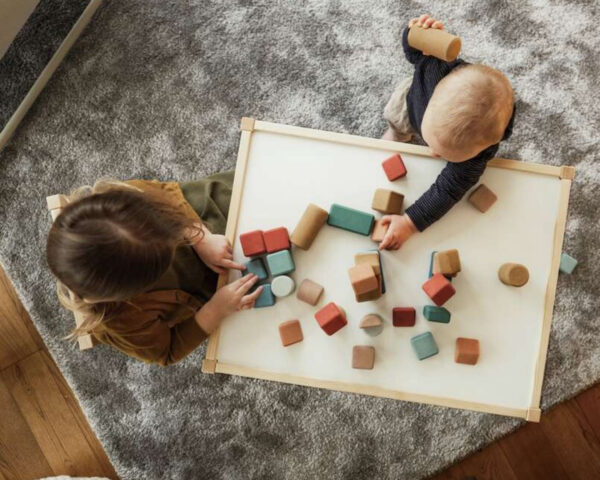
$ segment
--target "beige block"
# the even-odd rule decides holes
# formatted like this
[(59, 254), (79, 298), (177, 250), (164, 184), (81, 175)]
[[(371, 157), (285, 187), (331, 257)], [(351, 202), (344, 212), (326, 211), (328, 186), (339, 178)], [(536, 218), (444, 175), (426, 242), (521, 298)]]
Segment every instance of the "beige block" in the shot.
[(371, 292), (379, 288), (379, 283), (374, 269), (368, 263), (361, 263), (349, 269), (348, 272), (351, 284), (356, 295), (360, 295)]
[(359, 324), (359, 328), (367, 328), (378, 327), (382, 325), (383, 321), (380, 315), (376, 314), (366, 314), (361, 320)]
[(291, 242), (298, 247), (305, 250), (308, 250), (312, 244), (318, 233), (327, 220), (328, 216), (328, 212), (325, 210), (314, 204), (309, 204), (307, 207), (300, 220), (290, 237)]
[(309, 279), (304, 279), (301, 283), (297, 291), (297, 298), (302, 301), (314, 306), (316, 305), (324, 290), (324, 287), (317, 283)]
[(375, 351), (374, 347), (370, 346), (354, 346), (352, 353), (352, 368), (357, 369), (373, 369), (374, 365), (375, 355)]
[(497, 197), (485, 184), (481, 184), (469, 195), (468, 200), (471, 204), (481, 212), (484, 213), (497, 201)]
[(376, 210), (385, 214), (401, 214), (404, 196), (402, 194), (386, 189), (377, 189), (374, 194), (372, 205), (372, 209)]
[(371, 252), (362, 252), (355, 254), (355, 265), (363, 263), (370, 265), (373, 269), (376, 275), (381, 275), (381, 270), (379, 256), (379, 252), (375, 251)]
[(382, 224), (380, 219), (379, 219), (375, 221), (372, 233), (371, 238), (374, 242), (381, 242), (386, 234), (388, 229), (388, 225), (383, 226), (385, 225)]
[(436, 253), (434, 257), (433, 273), (440, 273), (444, 275), (455, 276), (461, 271), (461, 265), (458, 250), (454, 249), (449, 250)]
[(520, 287), (524, 285), (528, 282), (529, 278), (529, 274), (528, 269), (524, 266), (520, 264), (512, 263), (504, 263), (500, 268), (498, 272), (499, 279), (505, 284), (512, 286)]

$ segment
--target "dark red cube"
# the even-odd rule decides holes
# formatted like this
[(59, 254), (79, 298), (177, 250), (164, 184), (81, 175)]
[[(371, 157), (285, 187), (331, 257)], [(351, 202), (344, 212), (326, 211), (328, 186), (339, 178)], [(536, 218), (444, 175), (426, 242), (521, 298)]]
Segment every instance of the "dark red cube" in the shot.
[(406, 168), (400, 155), (398, 154), (394, 154), (382, 163), (383, 168), (389, 180), (392, 181), (405, 176), (407, 172)]
[(411, 307), (394, 307), (393, 310), (393, 325), (396, 327), (410, 327), (415, 325), (416, 319), (416, 312), (415, 308)]
[(263, 236), (263, 232), (260, 230), (257, 230), (249, 232), (240, 235), (240, 240), (244, 255), (247, 257), (250, 257), (262, 254), (266, 252), (266, 248)]
[(279, 227), (271, 230), (264, 231), (263, 235), (266, 248), (267, 252), (270, 253), (276, 252), (281, 250), (290, 249), (290, 243), (289, 236), (287, 228), (283, 227)]
[(346, 316), (343, 310), (334, 303), (330, 302), (314, 314), (315, 318), (320, 326), (328, 336), (335, 333), (347, 324)]
[(440, 273), (436, 273), (422, 285), (422, 288), (425, 292), (433, 301), (437, 306), (441, 306), (457, 292), (449, 281)]

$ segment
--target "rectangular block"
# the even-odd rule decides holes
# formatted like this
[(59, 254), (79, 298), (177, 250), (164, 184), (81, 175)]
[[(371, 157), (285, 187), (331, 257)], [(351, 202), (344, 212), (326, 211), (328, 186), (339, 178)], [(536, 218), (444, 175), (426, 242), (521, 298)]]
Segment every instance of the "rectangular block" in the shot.
[(295, 270), (295, 265), (293, 259), (289, 250), (284, 250), (273, 253), (266, 255), (266, 260), (271, 276), (276, 276), (285, 274), (291, 272)]
[(255, 258), (245, 263), (246, 269), (246, 273), (250, 273), (254, 274), (258, 276), (259, 281), (265, 280), (268, 276), (267, 272), (264, 265), (262, 258)]
[(389, 181), (393, 181), (406, 175), (407, 171), (402, 159), (399, 154), (395, 154), (382, 162), (382, 167)]
[(480, 353), (480, 345), (478, 339), (464, 338), (460, 337), (456, 339), (455, 352), (455, 362), (458, 363), (470, 365), (474, 365), (477, 363)]
[(367, 263), (361, 263), (349, 269), (348, 273), (352, 287), (356, 295), (365, 294), (374, 290), (379, 290), (379, 283), (376, 275), (371, 265)]
[(374, 215), (337, 204), (332, 204), (329, 213), (327, 222), (331, 226), (337, 227), (349, 231), (367, 236), (371, 233), (374, 221)]
[(372, 209), (373, 209), (385, 214), (402, 214), (402, 209), (404, 196), (402, 194), (389, 190), (380, 188), (375, 191), (372, 203)]
[(301, 283), (297, 291), (297, 298), (302, 301), (314, 306), (317, 304), (324, 290), (323, 286), (309, 279), (304, 279)]
[(440, 273), (435, 274), (422, 285), (422, 288), (425, 292), (433, 301), (437, 306), (441, 306), (456, 293), (456, 291), (449, 281)]
[(332, 335), (342, 328), (347, 325), (346, 315), (344, 311), (334, 303), (332, 301), (316, 312), (314, 316), (320, 326), (327, 335)]
[[(271, 306), (275, 304), (275, 298), (272, 293), (270, 284), (264, 284), (260, 286), (264, 287), (263, 288), (261, 293), (255, 302), (254, 308), (259, 308)], [(251, 291), (255, 291), (258, 286), (251, 288)]]
[(290, 241), (287, 228), (283, 227), (279, 227), (274, 229), (268, 230), (263, 232), (263, 237), (267, 252), (270, 253), (290, 249)]
[(370, 346), (357, 346), (359, 345), (353, 347), (352, 356), (352, 368), (357, 369), (373, 369), (374, 365), (375, 355), (375, 351), (374, 347)]
[(290, 238), (292, 243), (301, 249), (308, 250), (322, 227), (328, 219), (328, 212), (315, 204), (309, 204), (306, 209), (294, 230)]
[(411, 338), (411, 344), (419, 360), (423, 360), (439, 353), (437, 345), (431, 332), (426, 332)]
[(250, 257), (262, 254), (266, 252), (266, 247), (264, 242), (263, 233), (261, 230), (257, 230), (249, 232), (240, 235), (239, 239), (245, 256)]
[(278, 328), (282, 344), (284, 347), (303, 341), (303, 335), (300, 322), (296, 319), (281, 323)]
[(366, 264), (370, 265), (373, 269), (376, 275), (381, 275), (379, 256), (379, 252), (376, 250), (372, 251), (362, 252), (355, 254), (354, 261), (355, 265)]
[(471, 204), (481, 212), (484, 213), (497, 201), (497, 197), (485, 184), (481, 184), (469, 195), (468, 200)]
[(433, 276), (434, 260), (437, 251), (432, 251), (431, 255), (430, 256), (430, 262), (429, 267), (428, 278), (430, 278)]
[(449, 323), (451, 318), (451, 314), (448, 310), (442, 307), (427, 305), (423, 309), (423, 314), (425, 318), (429, 321), (440, 323)]
[(560, 264), (560, 271), (567, 274), (571, 274), (579, 262), (564, 251), (561, 255)]
[(454, 249), (438, 252), (434, 256), (433, 273), (440, 273), (446, 276), (456, 276), (461, 270), (461, 264), (458, 250)]
[(416, 310), (412, 307), (394, 307), (393, 310), (393, 325), (396, 327), (411, 327), (415, 325), (416, 319)]
[(376, 219), (374, 224), (372, 232), (371, 239), (375, 242), (381, 242), (386, 234), (388, 229), (388, 225), (384, 225), (382, 224), (380, 219)]

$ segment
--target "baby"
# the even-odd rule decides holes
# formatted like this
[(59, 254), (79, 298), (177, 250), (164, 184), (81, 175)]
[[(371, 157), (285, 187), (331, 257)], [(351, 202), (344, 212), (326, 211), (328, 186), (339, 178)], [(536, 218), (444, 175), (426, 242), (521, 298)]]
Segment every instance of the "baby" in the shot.
[(402, 42), (406, 58), (415, 68), (413, 77), (402, 81), (396, 88), (384, 110), (384, 116), (390, 125), (382, 138), (389, 140), (408, 142), (415, 133), (419, 133), (431, 150), (431, 156), (443, 158), (449, 162), (429, 189), (401, 215), (387, 215), (382, 218), (382, 224), (389, 227), (379, 249), (397, 249), (414, 234), (424, 230), (447, 213), (480, 178), (489, 160), (495, 156), (501, 140), (507, 139), (511, 135), (514, 116), (514, 97), (512, 88), (507, 78), (499, 71), (481, 64), (471, 64), (459, 59), (449, 63), (424, 54), (408, 45), (408, 30), (415, 25), (425, 28), (443, 28), (443, 24), (426, 14), (410, 21), (403, 33)]

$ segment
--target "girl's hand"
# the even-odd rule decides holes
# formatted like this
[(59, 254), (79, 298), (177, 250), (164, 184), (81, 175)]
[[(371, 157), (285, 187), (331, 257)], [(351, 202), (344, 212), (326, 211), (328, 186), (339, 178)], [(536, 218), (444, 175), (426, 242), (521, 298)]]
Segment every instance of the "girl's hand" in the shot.
[(236, 311), (253, 308), (255, 302), (262, 290), (262, 286), (258, 287), (254, 292), (248, 294), (248, 292), (257, 281), (258, 277), (254, 274), (247, 274), (239, 279), (218, 289), (206, 305), (210, 307), (216, 315), (222, 318)]
[(233, 252), (230, 243), (223, 235), (213, 234), (203, 225), (204, 236), (199, 240), (193, 243), (193, 247), (204, 263), (212, 270), (219, 274), (225, 273), (227, 269), (245, 270), (245, 266), (233, 261)]
[(443, 30), (443, 23), (432, 18), (428, 14), (424, 14), (419, 17), (411, 19), (408, 25), (410, 27), (416, 25), (425, 29), (430, 28), (439, 29)]
[(384, 237), (379, 246), (379, 250), (387, 249), (390, 250), (396, 250), (400, 248), (405, 241), (409, 239), (412, 235), (418, 231), (411, 219), (405, 214), (403, 215), (385, 215), (381, 220), (382, 225), (388, 225), (388, 229)]

